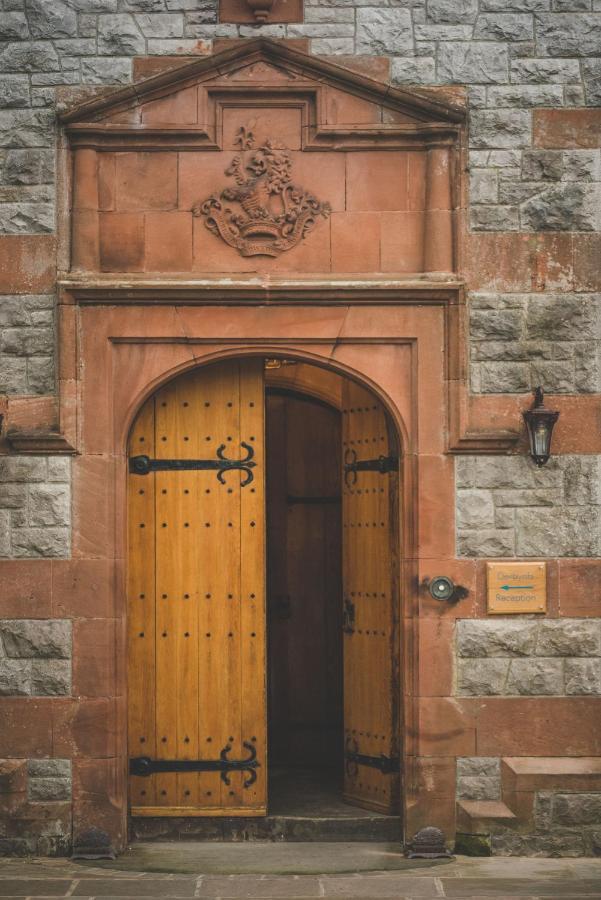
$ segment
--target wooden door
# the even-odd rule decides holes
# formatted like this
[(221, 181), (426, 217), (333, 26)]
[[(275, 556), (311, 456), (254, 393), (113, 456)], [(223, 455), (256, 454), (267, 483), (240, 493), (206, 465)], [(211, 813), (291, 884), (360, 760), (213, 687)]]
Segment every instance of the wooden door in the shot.
[[(166, 384), (144, 404), (130, 433), (128, 489), (129, 739), (131, 812), (135, 815), (264, 815), (266, 806), (264, 435), (263, 360), (230, 361), (188, 373)], [(194, 468), (189, 461), (211, 460), (215, 467), (226, 460), (248, 460), (247, 468)], [(168, 460), (181, 461), (177, 469)]]
[(385, 410), (369, 391), (347, 380), (343, 388), (342, 433), (343, 473), (343, 611), (344, 728), (345, 752), (344, 797), (350, 803), (386, 813), (397, 812), (399, 799), (398, 644), (396, 554), (398, 543), (397, 527), (398, 455), (395, 438)]
[(268, 657), (269, 683), (269, 738), (271, 763), (311, 767), (340, 767), (342, 722), (341, 583), (340, 411), (313, 398), (288, 391), (268, 389), (267, 401), (268, 619), (270, 635)]

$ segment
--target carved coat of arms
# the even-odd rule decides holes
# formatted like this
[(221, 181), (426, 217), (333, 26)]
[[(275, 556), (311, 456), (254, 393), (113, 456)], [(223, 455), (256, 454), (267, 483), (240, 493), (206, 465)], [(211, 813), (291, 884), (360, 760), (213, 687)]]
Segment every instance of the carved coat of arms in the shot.
[(245, 256), (262, 255), (275, 257), (297, 245), (315, 226), (318, 217), (327, 218), (331, 211), (330, 205), (320, 201), (309, 192), (292, 182), (292, 156), (287, 148), (269, 139), (256, 148), (253, 133), (241, 127), (236, 140), (242, 152), (234, 158), (224, 174), (234, 177), (235, 185), (227, 188), (192, 207), (193, 215), (205, 217), (206, 227)]

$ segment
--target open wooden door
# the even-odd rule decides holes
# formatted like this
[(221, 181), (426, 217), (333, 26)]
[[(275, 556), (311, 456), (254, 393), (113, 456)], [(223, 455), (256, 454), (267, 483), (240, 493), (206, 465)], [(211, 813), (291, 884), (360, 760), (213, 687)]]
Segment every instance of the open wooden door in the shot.
[(265, 582), (263, 359), (227, 362), (182, 375), (164, 386), (144, 404), (132, 429), (129, 442), (128, 509), (129, 715), (130, 798), (132, 815), (263, 815), (266, 811)]
[(342, 432), (343, 472), (343, 646), (345, 769), (344, 778), (344, 797), (349, 803), (391, 814), (398, 810), (400, 776), (398, 674), (398, 581), (396, 573), (398, 471), (399, 465), (396, 439), (384, 408), (370, 392), (347, 379), (343, 387)]

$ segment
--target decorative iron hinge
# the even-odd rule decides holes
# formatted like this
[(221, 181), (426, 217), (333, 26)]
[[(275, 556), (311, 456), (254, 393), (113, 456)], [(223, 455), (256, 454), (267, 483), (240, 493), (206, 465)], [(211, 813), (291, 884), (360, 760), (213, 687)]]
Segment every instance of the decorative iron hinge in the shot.
[(246, 476), (245, 480), (241, 482), (241, 488), (251, 483), (254, 477), (251, 469), (257, 465), (253, 460), (255, 450), (248, 444), (241, 441), (241, 446), (247, 453), (245, 458), (238, 460), (232, 460), (224, 457), (225, 444), (218, 446), (216, 459), (152, 459), (145, 455), (134, 456), (129, 459), (129, 471), (134, 474), (141, 475), (146, 475), (154, 471), (213, 470), (217, 470), (217, 478), (221, 484), (225, 484), (224, 471), (229, 470), (239, 470), (244, 472)]
[(374, 756), (365, 755), (358, 752), (359, 748), (357, 742), (351, 738), (347, 738), (345, 750), (345, 766), (347, 775), (354, 778), (358, 773), (358, 766), (361, 765), (378, 769), (381, 773), (387, 775), (400, 771), (400, 759), (397, 757), (388, 757), (384, 755)]
[(347, 598), (345, 598), (343, 608), (343, 633), (352, 634), (355, 632), (355, 604)]
[(381, 455), (377, 458), (365, 460), (358, 460), (356, 450), (348, 448), (345, 452), (344, 462), (345, 484), (350, 487), (357, 482), (357, 471), (374, 471), (383, 474), (396, 471), (398, 467), (399, 461), (397, 456), (385, 456)]
[(229, 772), (234, 771), (243, 771), (248, 772), (248, 776), (244, 783), (244, 787), (250, 787), (256, 780), (257, 776), (256, 769), (261, 765), (257, 760), (256, 749), (254, 745), (245, 741), (242, 746), (249, 751), (249, 755), (245, 760), (228, 759), (228, 754), (232, 748), (230, 744), (221, 750), (220, 758), (216, 760), (174, 760), (152, 759), (148, 757), (137, 757), (129, 760), (129, 775), (144, 776), (149, 776), (156, 773), (218, 771), (222, 780), (226, 785), (230, 785)]

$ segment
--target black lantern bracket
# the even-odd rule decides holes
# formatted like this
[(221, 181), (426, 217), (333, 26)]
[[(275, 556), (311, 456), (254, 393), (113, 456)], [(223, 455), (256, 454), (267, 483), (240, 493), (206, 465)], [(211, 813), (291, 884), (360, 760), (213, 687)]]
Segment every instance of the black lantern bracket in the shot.
[(552, 435), (553, 429), (559, 417), (559, 411), (549, 409), (544, 406), (544, 389), (540, 386), (534, 390), (534, 402), (530, 409), (523, 411), (523, 417), (525, 421), (528, 433), (530, 448), (530, 456), (538, 467), (544, 466), (550, 457)]

